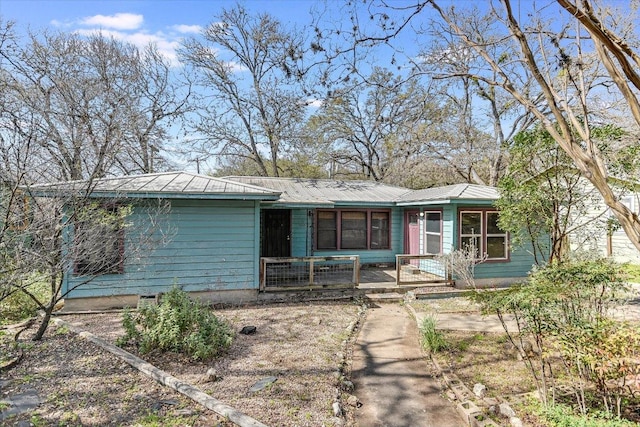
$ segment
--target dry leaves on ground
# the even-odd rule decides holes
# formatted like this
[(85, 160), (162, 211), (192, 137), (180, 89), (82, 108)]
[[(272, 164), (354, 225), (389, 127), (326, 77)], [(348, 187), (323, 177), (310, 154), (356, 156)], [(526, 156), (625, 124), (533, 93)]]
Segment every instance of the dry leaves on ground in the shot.
[[(336, 400), (339, 370), (345, 358), (343, 342), (349, 338), (348, 327), (358, 319), (359, 307), (352, 303), (331, 302), (258, 306), (216, 310), (217, 314), (230, 321), (237, 332), (245, 325), (255, 325), (258, 331), (252, 335), (237, 335), (229, 352), (221, 358), (208, 363), (194, 362), (180, 355), (153, 353), (141, 356), (164, 371), (198, 387), (215, 398), (268, 425), (279, 426), (329, 426), (338, 424), (332, 413), (332, 403)], [(37, 343), (26, 342), (28, 347), (24, 361), (17, 367), (2, 375), (2, 398), (29, 388), (35, 389), (43, 402), (33, 413), (10, 419), (13, 424), (30, 418), (40, 425), (116, 425), (120, 426), (173, 425), (209, 426), (228, 424), (224, 420), (188, 399), (146, 377), (115, 357), (70, 332), (52, 325), (44, 339)], [(113, 342), (123, 333), (120, 313), (62, 316), (63, 320)], [(277, 381), (260, 392), (248, 391), (259, 380), (271, 376), (277, 377)], [(219, 381), (207, 382), (205, 373), (213, 367), (221, 377)], [(343, 425), (354, 424), (348, 413)]]

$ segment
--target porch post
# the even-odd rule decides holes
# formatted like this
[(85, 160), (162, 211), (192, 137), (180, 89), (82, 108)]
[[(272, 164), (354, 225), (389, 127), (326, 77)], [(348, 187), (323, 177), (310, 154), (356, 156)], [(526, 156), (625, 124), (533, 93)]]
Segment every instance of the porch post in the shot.
[(309, 260), (309, 284), (312, 285), (313, 285), (314, 281), (314, 260), (315, 259), (311, 258)]

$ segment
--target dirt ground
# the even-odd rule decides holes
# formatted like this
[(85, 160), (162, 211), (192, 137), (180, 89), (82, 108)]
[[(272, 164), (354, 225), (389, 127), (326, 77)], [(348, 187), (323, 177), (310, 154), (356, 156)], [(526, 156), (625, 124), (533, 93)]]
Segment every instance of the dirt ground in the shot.
[[(357, 426), (352, 409), (346, 402), (349, 394), (339, 391), (341, 373), (350, 374), (350, 349), (355, 335), (349, 328), (362, 319), (362, 306), (352, 302), (281, 304), (215, 310), (217, 314), (231, 322), (236, 331), (247, 325), (257, 326), (256, 335), (237, 335), (229, 353), (209, 363), (196, 362), (172, 353), (142, 355), (144, 359), (181, 380), (196, 386), (213, 397), (270, 426)], [(0, 425), (15, 426), (29, 425), (42, 426), (231, 426), (230, 422), (166, 387), (162, 386), (110, 354), (66, 329), (52, 325), (42, 342), (29, 342), (30, 329), (20, 339), (26, 357), (18, 366), (6, 372), (0, 372), (0, 417), (6, 408), (2, 400), (29, 390), (36, 392), (41, 403), (33, 412), (0, 421)], [(435, 358), (442, 368), (449, 368), (471, 389), (475, 383), (485, 384), (489, 396), (511, 397), (534, 389), (523, 361), (517, 359), (515, 350), (503, 334), (451, 331), (445, 333), (450, 348)], [(59, 316), (63, 320), (113, 342), (123, 334), (120, 313)], [(411, 306), (419, 312), (431, 313), (438, 312), (477, 313), (478, 307), (463, 297), (412, 301)], [(271, 376), (277, 377), (277, 382), (258, 392), (248, 391), (257, 381)], [(332, 404), (339, 394), (346, 417), (338, 419), (333, 416)], [(205, 373), (213, 367), (220, 377), (220, 381), (207, 381)], [(0, 364), (8, 359), (0, 345)], [(522, 413), (529, 426), (537, 425)]]
[[(237, 335), (228, 353), (222, 357), (209, 363), (195, 362), (177, 354), (147, 354), (142, 357), (159, 368), (185, 382), (195, 385), (206, 393), (267, 425), (280, 426), (314, 426), (355, 425), (347, 404), (343, 404), (347, 416), (341, 420), (334, 417), (332, 405), (337, 398), (341, 369), (348, 358), (349, 327), (360, 318), (360, 307), (353, 303), (305, 303), (307, 304), (258, 306), (216, 310), (217, 314), (231, 322), (237, 331), (248, 325), (256, 326), (257, 332), (252, 335)], [(232, 424), (187, 398), (155, 382), (120, 360), (64, 328), (52, 324), (44, 339), (36, 343), (28, 341), (28, 332), (22, 336), (25, 358), (18, 366), (0, 375), (0, 401), (29, 389), (35, 390), (42, 403), (33, 412), (3, 420), (4, 425), (18, 425), (27, 420), (37, 426), (226, 426)], [(63, 320), (113, 342), (122, 334), (121, 313), (59, 316)], [(278, 378), (273, 384), (258, 392), (248, 391), (257, 381), (272, 376)], [(217, 381), (208, 381), (205, 374), (213, 367), (221, 378)]]
[[(504, 333), (475, 332), (465, 331), (443, 331), (448, 348), (433, 355), (441, 369), (453, 372), (471, 389), (475, 383), (483, 383), (487, 388), (487, 395), (497, 397), (507, 397), (529, 392), (535, 389), (535, 385), (524, 363), (517, 356), (518, 352)], [(480, 306), (465, 298), (450, 298), (413, 301), (412, 305), (416, 311), (429, 314), (442, 313), (467, 313), (480, 314)]]
[[(546, 426), (532, 414), (528, 414), (524, 404), (527, 400), (524, 396), (536, 390), (535, 380), (513, 344), (504, 333), (461, 331), (443, 331), (447, 347), (432, 356), (441, 369), (454, 373), (471, 391), (476, 383), (483, 384), (486, 388), (486, 396), (508, 401), (514, 405), (526, 427)], [(480, 313), (480, 307), (468, 299), (461, 297), (412, 301), (411, 305), (418, 312), (427, 314), (446, 313)], [(640, 322), (640, 308), (637, 299), (614, 310), (614, 316), (623, 320)], [(637, 403), (629, 403), (624, 417), (640, 424), (640, 408)], [(497, 418), (493, 421), (503, 426), (510, 425), (507, 420)], [(563, 370), (563, 366), (554, 366), (556, 373)], [(572, 395), (566, 401), (572, 403)], [(562, 402), (562, 396), (557, 397)]]

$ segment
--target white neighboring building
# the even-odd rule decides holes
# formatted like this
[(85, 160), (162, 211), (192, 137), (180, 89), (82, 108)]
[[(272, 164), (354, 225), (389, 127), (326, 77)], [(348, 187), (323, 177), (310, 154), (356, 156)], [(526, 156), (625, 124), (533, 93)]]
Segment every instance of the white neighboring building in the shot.
[[(611, 222), (616, 223), (615, 218), (610, 209), (604, 203), (599, 195), (592, 189), (594, 196), (594, 204), (591, 210), (589, 223), (573, 232), (570, 239), (572, 249), (578, 249), (594, 251), (604, 256), (612, 258), (615, 262), (640, 264), (640, 252), (631, 242), (622, 228), (618, 225), (612, 233), (608, 232)], [(640, 215), (640, 193), (621, 195), (620, 199), (624, 205), (638, 215)]]
[[(635, 264), (640, 264), (640, 252), (631, 242), (624, 231), (620, 227), (609, 236), (606, 236), (606, 241), (605, 245), (606, 251), (606, 255), (611, 257), (618, 262), (627, 262)], [(630, 210), (640, 216), (640, 193), (635, 193), (635, 194), (622, 197), (621, 200)]]

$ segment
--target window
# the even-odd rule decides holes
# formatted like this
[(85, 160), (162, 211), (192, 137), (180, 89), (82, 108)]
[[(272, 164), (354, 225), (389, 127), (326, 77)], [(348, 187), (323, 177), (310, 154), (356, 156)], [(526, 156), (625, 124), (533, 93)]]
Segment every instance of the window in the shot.
[(126, 207), (112, 206), (107, 207), (93, 205), (83, 208), (78, 214), (78, 218), (75, 224), (75, 274), (79, 276), (123, 273), (124, 260), (124, 217)]
[(485, 255), (487, 260), (506, 260), (509, 258), (508, 243), (508, 234), (499, 228), (498, 221), (499, 215), (497, 211), (487, 210), (466, 210), (460, 212), (460, 248), (465, 249), (471, 249), (475, 250), (476, 258), (481, 258), (481, 254)]
[(508, 242), (507, 233), (500, 229), (498, 222), (499, 215), (498, 212), (488, 212), (485, 213), (486, 221), (486, 241), (485, 250), (488, 259), (508, 259)]
[(424, 212), (425, 222), (425, 254), (440, 254), (442, 251), (442, 229), (441, 212)]
[(353, 249), (390, 249), (390, 211), (358, 210), (318, 210), (316, 226), (316, 249), (348, 250)]
[(319, 211), (317, 217), (317, 248), (337, 248), (337, 212), (331, 211)]
[(460, 223), (461, 230), (460, 235), (460, 248), (467, 250), (475, 250), (475, 258), (480, 258), (482, 235), (482, 212), (461, 212)]
[(367, 249), (367, 212), (341, 212), (341, 249)]
[(370, 245), (371, 249), (386, 249), (390, 247), (389, 236), (389, 212), (371, 212), (371, 234)]
[(11, 195), (3, 195), (9, 204), (6, 209), (8, 224), (8, 228), (13, 231), (24, 231), (30, 224), (30, 211), (29, 200), (26, 195), (20, 190), (16, 189)]

